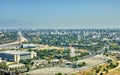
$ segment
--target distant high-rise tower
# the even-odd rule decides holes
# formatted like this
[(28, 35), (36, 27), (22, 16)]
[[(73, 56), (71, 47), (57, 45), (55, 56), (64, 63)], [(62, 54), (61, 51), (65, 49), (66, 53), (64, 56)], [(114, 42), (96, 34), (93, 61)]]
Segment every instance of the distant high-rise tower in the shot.
[[(77, 43), (79, 46), (79, 41), (81, 40), (80, 33), (81, 32), (77, 32), (77, 40), (78, 38)], [(78, 46), (76, 51), (78, 52)]]
[(79, 33), (77, 36), (79, 42), (81, 39)]

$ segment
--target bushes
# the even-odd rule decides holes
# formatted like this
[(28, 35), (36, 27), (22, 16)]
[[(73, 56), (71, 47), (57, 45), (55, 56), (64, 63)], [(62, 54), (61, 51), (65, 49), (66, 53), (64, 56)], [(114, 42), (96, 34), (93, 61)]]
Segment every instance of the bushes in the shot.
[(58, 72), (60, 73), (54, 74), (57, 75), (62, 75), (62, 73)]
[(79, 62), (78, 66), (81, 67), (86, 65), (86, 63), (84, 62), (80, 63)]
[[(54, 75), (64, 75), (61, 73), (60, 72), (58, 73)], [(65, 75), (66, 75), (68, 74), (63, 74)]]
[(111, 69), (117, 67), (119, 63), (114, 63), (116, 64), (111, 63), (106, 67), (109, 69)]
[(3, 69), (7, 68), (7, 66), (5, 62), (1, 62), (3, 63), (0, 63), (0, 68), (4, 68)]

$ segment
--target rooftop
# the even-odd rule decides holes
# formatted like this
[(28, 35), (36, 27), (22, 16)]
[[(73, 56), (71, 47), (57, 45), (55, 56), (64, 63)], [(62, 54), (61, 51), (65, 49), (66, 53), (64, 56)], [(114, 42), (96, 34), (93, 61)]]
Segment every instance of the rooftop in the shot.
[(21, 44), (24, 46), (36, 46), (33, 44)]
[(12, 50), (8, 50), (6, 51), (1, 51), (0, 53), (4, 53), (11, 54), (18, 54), (16, 55), (22, 54), (26, 54), (31, 52), (23, 51)]

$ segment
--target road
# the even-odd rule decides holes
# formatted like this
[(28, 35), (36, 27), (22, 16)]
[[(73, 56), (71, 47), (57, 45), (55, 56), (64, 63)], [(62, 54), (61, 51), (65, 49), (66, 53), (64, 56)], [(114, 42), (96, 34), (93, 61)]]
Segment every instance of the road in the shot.
[(9, 46), (17, 44), (24, 42), (27, 42), (27, 39), (24, 37), (23, 36), (21, 32), (19, 32), (17, 33), (18, 37), (17, 40), (15, 42), (4, 44), (0, 45), (0, 48)]

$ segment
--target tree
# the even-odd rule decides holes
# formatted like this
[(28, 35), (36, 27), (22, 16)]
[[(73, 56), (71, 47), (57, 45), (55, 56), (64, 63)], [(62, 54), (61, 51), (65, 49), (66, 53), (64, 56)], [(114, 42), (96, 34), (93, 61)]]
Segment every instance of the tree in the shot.
[(108, 63), (111, 63), (113, 61), (111, 60), (107, 60)]
[(86, 65), (86, 63), (84, 62), (81, 63), (84, 65)]
[(102, 71), (100, 74), (101, 75), (103, 75)]
[(108, 70), (106, 68), (106, 73), (108, 73)]
[(6, 62), (2, 62), (1, 64), (0, 62), (0, 68), (6, 69), (8, 66), (7, 67)]
[(98, 69), (100, 68), (96, 69), (96, 73), (99, 73), (100, 69)]
[(78, 66), (81, 67), (86, 65), (86, 63), (84, 62), (80, 63), (79, 62)]
[(15, 75), (19, 75), (19, 71), (16, 67), (15, 70)]
[(110, 69), (117, 67), (118, 66), (117, 62), (116, 64), (111, 63), (106, 67)]
[(29, 71), (31, 67), (30, 64), (26, 64), (25, 67), (26, 65), (27, 71)]
[(56, 74), (54, 75), (62, 75), (60, 72)]

